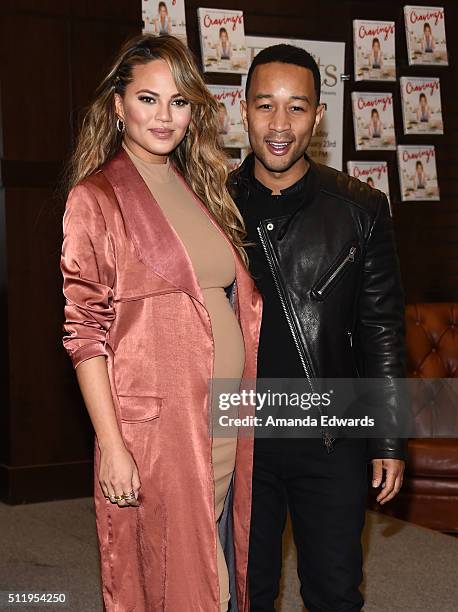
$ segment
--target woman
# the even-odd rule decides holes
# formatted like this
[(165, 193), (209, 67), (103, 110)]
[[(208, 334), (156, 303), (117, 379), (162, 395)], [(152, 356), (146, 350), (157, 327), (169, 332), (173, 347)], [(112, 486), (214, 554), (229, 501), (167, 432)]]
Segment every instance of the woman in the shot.
[(369, 137), (373, 139), (377, 138), (381, 138), (383, 130), (383, 126), (377, 109), (373, 108), (371, 111), (369, 125)]
[(433, 53), (435, 46), (435, 42), (434, 38), (430, 24), (426, 22), (423, 28), (423, 35), (421, 43), (422, 51), (424, 53)]
[(430, 107), (427, 100), (426, 94), (422, 92), (419, 96), (419, 105), (416, 112), (417, 121), (427, 123), (430, 121), (431, 115)]
[(424, 170), (423, 165), (421, 161), (417, 161), (415, 166), (414, 183), (414, 190), (422, 190), (426, 188), (426, 174)]
[[(85, 118), (72, 163), (72, 188), (65, 211), (62, 265), (66, 301), (65, 346), (70, 354), (95, 431), (95, 504), (106, 612), (154, 612), (158, 610), (216, 612), (227, 610), (230, 595), (237, 610), (247, 611), (246, 574), (251, 501), (252, 437), (212, 439), (209, 429), (209, 379), (213, 378), (254, 378), (261, 311), (260, 298), (246, 269), (241, 218), (226, 189), (226, 160), (217, 142), (217, 103), (207, 90), (188, 49), (174, 37), (145, 35), (127, 42), (104, 79)], [(225, 524), (218, 527), (225, 534), (233, 588), (229, 596), (229, 576), (216, 528), (224, 507)], [(236, 310), (231, 308), (225, 288)]]
[[(221, 101), (222, 102), (218, 102), (218, 135), (226, 135), (229, 133), (230, 123), (230, 119), (227, 108), (225, 103)], [(223, 146), (223, 142), (221, 139), (221, 143)]]
[(217, 47), (217, 52), (218, 60), (230, 60), (232, 56), (232, 47), (227, 30), (223, 26), (219, 30), (219, 37)]
[(380, 40), (377, 38), (373, 38), (371, 51), (369, 59), (370, 67), (373, 69), (381, 69), (383, 65), (383, 54), (381, 49)]
[(172, 32), (171, 21), (169, 17), (168, 12), (167, 6), (165, 2), (161, 1), (158, 5), (158, 15), (155, 21), (155, 34), (171, 34)]

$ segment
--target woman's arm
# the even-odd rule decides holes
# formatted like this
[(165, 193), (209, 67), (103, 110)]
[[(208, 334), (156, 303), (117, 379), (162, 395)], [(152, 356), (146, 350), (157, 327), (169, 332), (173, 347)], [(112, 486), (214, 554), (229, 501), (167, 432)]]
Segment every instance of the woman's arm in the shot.
[[(96, 197), (88, 187), (81, 185), (72, 190), (68, 199), (63, 221), (64, 236), (61, 261), (61, 266), (64, 282), (63, 290), (66, 300), (63, 344), (72, 360), (80, 386), (97, 438), (101, 453), (99, 479), (104, 495), (112, 497), (133, 490), (137, 495), (140, 484), (134, 460), (125, 447), (117, 421), (109, 380), (106, 359), (108, 352), (106, 348), (108, 331), (116, 316), (114, 305), (114, 288), (116, 280), (116, 264), (114, 252), (107, 230), (105, 220)], [(119, 500), (119, 505), (125, 506), (127, 502)], [(135, 498), (131, 505), (137, 505)]]
[(103, 451), (123, 444), (122, 438), (117, 421), (111, 393), (106, 362), (104, 356), (99, 356), (82, 362), (76, 369), (76, 374), (80, 389), (92, 422), (100, 449)]

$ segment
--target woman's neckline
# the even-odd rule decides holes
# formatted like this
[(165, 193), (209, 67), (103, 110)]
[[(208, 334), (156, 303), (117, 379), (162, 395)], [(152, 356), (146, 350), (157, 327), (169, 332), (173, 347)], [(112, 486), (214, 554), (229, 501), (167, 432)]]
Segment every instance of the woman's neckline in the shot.
[(140, 173), (141, 174), (153, 180), (161, 182), (168, 182), (172, 180), (174, 173), (168, 156), (166, 163), (161, 164), (153, 162), (149, 162), (141, 158), (130, 150), (123, 141), (122, 146)]

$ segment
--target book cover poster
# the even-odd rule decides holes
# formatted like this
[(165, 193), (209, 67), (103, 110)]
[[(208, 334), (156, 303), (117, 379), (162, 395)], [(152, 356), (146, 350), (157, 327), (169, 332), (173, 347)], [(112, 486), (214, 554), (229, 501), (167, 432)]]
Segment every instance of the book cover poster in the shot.
[(309, 145), (307, 152), (314, 161), (330, 166), (338, 170), (342, 170), (343, 132), (343, 104), (344, 82), (340, 79), (340, 75), (344, 74), (345, 46), (344, 42), (314, 41), (299, 39), (293, 39), (247, 36), (246, 40), (249, 53), (250, 64), (259, 51), (267, 47), (278, 44), (289, 44), (297, 46), (306, 50), (313, 56), (319, 66), (321, 77), (321, 102), (327, 104), (323, 119)]
[(391, 93), (380, 93), (352, 92), (352, 98), (353, 116), (356, 150), (396, 150), (396, 145), (393, 108), (393, 97)]
[(229, 172), (231, 172), (238, 168), (240, 166), (241, 162), (241, 158), (228, 158), (228, 164)]
[(243, 15), (243, 11), (213, 9), (207, 8), (198, 8), (198, 19), (203, 68), (204, 72), (216, 72), (245, 74), (248, 69), (248, 58), (245, 37)]
[(395, 22), (389, 21), (373, 21), (353, 20), (354, 48), (354, 64), (355, 80), (377, 80), (396, 81), (395, 41)]
[(240, 102), (244, 97), (244, 89), (240, 86), (212, 85), (208, 85), (208, 88), (218, 102), (218, 117), (219, 133), (222, 145), (227, 148), (233, 147), (238, 148), (246, 147), (248, 144), (247, 136), (243, 124), (240, 109)]
[(430, 145), (417, 146), (413, 145), (400, 145), (397, 150), (398, 152), (398, 162), (401, 192), (401, 197), (402, 201), (409, 201), (440, 200), (436, 166), (435, 151), (435, 147)]
[(143, 33), (149, 33), (154, 35), (169, 34), (174, 36), (182, 40), (186, 44), (187, 40), (186, 33), (185, 5), (183, 0), (142, 0)]
[(404, 11), (407, 45), (409, 65), (448, 65), (448, 58), (446, 42), (445, 21), (444, 7), (410, 6), (404, 6)]
[(391, 205), (389, 191), (388, 168), (386, 161), (347, 161), (347, 171), (349, 175), (367, 184), (372, 188), (376, 188), (386, 194), (390, 205), (390, 214), (391, 212)]
[(444, 130), (443, 124), (441, 100), (440, 87), (440, 79), (433, 77), (401, 77), (400, 81), (403, 119), (404, 129), (404, 134), (443, 134)]

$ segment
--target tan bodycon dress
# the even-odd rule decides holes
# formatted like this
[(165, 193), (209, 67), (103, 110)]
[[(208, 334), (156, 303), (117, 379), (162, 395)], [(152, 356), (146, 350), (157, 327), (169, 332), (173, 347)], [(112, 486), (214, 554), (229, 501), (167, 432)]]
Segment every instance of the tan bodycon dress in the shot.
[[(240, 380), (243, 372), (245, 356), (243, 339), (239, 324), (223, 289), (230, 286), (235, 278), (235, 262), (228, 244), (172, 169), (169, 162), (162, 164), (147, 162), (135, 155), (123, 145), (169, 222), (177, 233), (188, 253), (204, 297), (205, 305), (210, 317), (214, 343), (214, 379), (228, 378)], [(236, 438), (215, 438), (213, 440), (212, 452), (215, 487), (215, 513), (217, 522), (219, 521), (235, 464)], [(221, 612), (227, 612), (229, 599), (229, 583), (227, 567), (219, 539), (217, 537), (217, 561), (220, 590)]]

